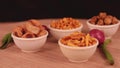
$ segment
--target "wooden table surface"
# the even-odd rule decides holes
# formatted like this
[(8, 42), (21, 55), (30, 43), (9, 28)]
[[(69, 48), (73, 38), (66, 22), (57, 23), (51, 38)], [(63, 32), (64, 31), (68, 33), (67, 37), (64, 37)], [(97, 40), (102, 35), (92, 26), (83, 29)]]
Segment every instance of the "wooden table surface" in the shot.
[[(75, 63), (69, 62), (67, 58), (66, 59), (60, 50), (59, 46), (58, 45), (56, 40), (52, 37), (48, 37), (48, 39), (45, 45), (41, 51), (34, 53), (27, 53), (23, 52), (17, 47), (16, 47), (14, 43), (11, 43), (8, 48), (4, 49), (5, 50), (0, 50), (0, 68), (120, 68), (120, 27), (118, 31), (112, 38), (112, 41), (107, 47), (109, 51), (110, 51), (114, 58), (115, 62), (115, 64), (113, 66), (109, 65), (99, 49), (97, 49), (97, 50), (93, 56), (86, 62), (82, 63)], [(14, 27), (17, 27), (15, 26), (25, 23), (23, 22), (8, 22), (2, 23), (1, 21), (0, 26), (0, 42), (2, 38), (6, 33), (7, 33), (12, 31)], [(84, 25), (83, 32), (87, 32), (88, 30), (87, 26), (86, 25), (86, 19), (80, 19), (80, 20), (83, 24)], [(40, 20), (42, 24), (46, 25), (50, 23), (53, 19), (44, 19)]]

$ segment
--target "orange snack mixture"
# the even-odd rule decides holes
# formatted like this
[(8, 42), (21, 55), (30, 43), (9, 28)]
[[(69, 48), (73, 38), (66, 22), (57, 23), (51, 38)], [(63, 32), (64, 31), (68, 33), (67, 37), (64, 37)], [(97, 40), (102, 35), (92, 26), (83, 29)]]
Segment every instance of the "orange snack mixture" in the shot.
[(38, 20), (37, 20), (32, 19), (27, 21), (22, 25), (18, 26), (13, 30), (13, 34), (18, 37), (25, 38), (33, 38), (41, 36), (46, 34), (47, 32), (43, 26), (42, 26)]
[(111, 15), (107, 15), (107, 14), (108, 13), (102, 12), (101, 13), (100, 12), (98, 16), (93, 16), (90, 20), (89, 22), (92, 24), (99, 25), (110, 25), (115, 24), (119, 22), (117, 18), (116, 17)]
[(53, 28), (60, 29), (64, 30), (73, 29), (80, 27), (81, 25), (80, 21), (72, 18), (65, 18), (57, 20), (56, 20), (51, 23), (50, 26)]
[(73, 33), (68, 36), (63, 37), (60, 41), (62, 44), (69, 46), (82, 47), (90, 46), (96, 44), (98, 42), (94, 39), (96, 38), (91, 37), (88, 33), (87, 35), (84, 33), (79, 32), (75, 32)]

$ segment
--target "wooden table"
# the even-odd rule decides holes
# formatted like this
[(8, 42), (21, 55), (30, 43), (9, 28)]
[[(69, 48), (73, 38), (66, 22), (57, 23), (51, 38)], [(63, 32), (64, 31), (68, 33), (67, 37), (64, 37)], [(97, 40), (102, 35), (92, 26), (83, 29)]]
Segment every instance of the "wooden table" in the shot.
[[(65, 58), (61, 52), (59, 47), (58, 46), (57, 42), (53, 37), (49, 37), (47, 41), (47, 42), (43, 48), (43, 50), (39, 52), (33, 53), (28, 53), (22, 52), (19, 48), (18, 50), (18, 46), (17, 48), (14, 43), (11, 43), (8, 48), (4, 49), (5, 50), (0, 50), (0, 68), (120, 68), (120, 27), (118, 31), (112, 38), (112, 41), (107, 47), (109, 51), (110, 51), (114, 58), (115, 62), (116, 63), (112, 66), (107, 63), (106, 60), (103, 55), (102, 55), (100, 50), (98, 48), (97, 50), (93, 56), (89, 59), (89, 61), (82, 63), (75, 63), (69, 62), (67, 58)], [(23, 22), (8, 22), (4, 23), (0, 23), (0, 42), (2, 38), (6, 33), (7, 33), (12, 31), (14, 27), (15, 28), (18, 25), (25, 23)], [(53, 19), (43, 19), (41, 20), (40, 20), (42, 24), (45, 24), (46, 25), (50, 23)], [(83, 31), (88, 31), (88, 29), (86, 25), (86, 19), (80, 19), (80, 20), (84, 25)]]

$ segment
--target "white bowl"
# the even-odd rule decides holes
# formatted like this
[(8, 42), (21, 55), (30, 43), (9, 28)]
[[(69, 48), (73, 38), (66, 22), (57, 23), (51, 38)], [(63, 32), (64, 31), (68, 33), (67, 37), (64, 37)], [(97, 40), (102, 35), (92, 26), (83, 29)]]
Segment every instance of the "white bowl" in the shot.
[(101, 25), (95, 25), (90, 23), (88, 19), (87, 24), (90, 30), (94, 29), (98, 29), (103, 31), (105, 35), (106, 40), (107, 39), (110, 39), (117, 31), (119, 27), (120, 23), (120, 22), (116, 24), (110, 25), (105, 25), (99, 26)]
[(50, 27), (50, 24), (48, 27), (50, 30), (51, 35), (58, 40), (63, 37), (68, 35), (76, 31), (81, 31), (83, 27), (82, 23), (81, 26), (77, 28), (73, 29), (65, 30), (57, 29)]
[(19, 48), (24, 52), (35, 52), (40, 51), (41, 47), (42, 48), (46, 41), (48, 35), (48, 31), (47, 34), (36, 38), (22, 38), (16, 37), (12, 32), (12, 37), (14, 41), (14, 42), (18, 48)]
[(98, 45), (98, 41), (96, 38), (97, 43), (93, 45), (84, 47), (78, 47), (68, 46), (61, 43), (59, 39), (58, 43), (62, 52), (66, 58), (68, 58), (69, 61), (74, 62), (83, 62), (87, 61), (91, 56), (92, 58), (92, 56), (95, 52)]

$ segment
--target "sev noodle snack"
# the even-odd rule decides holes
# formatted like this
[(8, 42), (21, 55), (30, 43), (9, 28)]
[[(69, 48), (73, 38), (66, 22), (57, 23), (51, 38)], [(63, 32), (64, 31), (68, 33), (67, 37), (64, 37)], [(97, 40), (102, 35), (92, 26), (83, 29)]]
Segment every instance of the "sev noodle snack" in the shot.
[(88, 33), (87, 36), (85, 33), (79, 32), (75, 32), (71, 34), (62, 38), (60, 41), (62, 44), (69, 46), (82, 47), (91, 46), (97, 43), (98, 42), (94, 39), (96, 38), (91, 37)]

